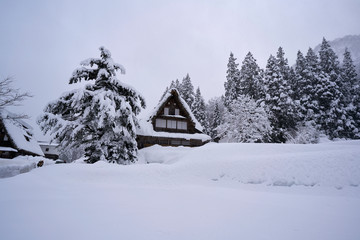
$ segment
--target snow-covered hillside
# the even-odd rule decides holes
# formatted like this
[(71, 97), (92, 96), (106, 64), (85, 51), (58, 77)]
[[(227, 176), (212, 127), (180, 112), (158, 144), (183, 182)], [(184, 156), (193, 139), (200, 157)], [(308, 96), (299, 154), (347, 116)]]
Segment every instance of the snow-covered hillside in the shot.
[(78, 162), (70, 164), (52, 165), (10, 178), (0, 179), (0, 233), (2, 239), (188, 239), (278, 239), (358, 239), (360, 232), (358, 225), (360, 221), (360, 141), (340, 141), (310, 145), (280, 144), (210, 144), (197, 148), (175, 148), (155, 146), (141, 150), (138, 164), (124, 166), (100, 162), (91, 165)]
[[(348, 35), (341, 38), (338, 38), (332, 41), (329, 41), (329, 43), (339, 58), (339, 61), (342, 62), (344, 53), (346, 47), (351, 53), (351, 55), (357, 70), (358, 74), (360, 74), (360, 35)], [(315, 52), (318, 52), (320, 49), (320, 44), (314, 48)]]

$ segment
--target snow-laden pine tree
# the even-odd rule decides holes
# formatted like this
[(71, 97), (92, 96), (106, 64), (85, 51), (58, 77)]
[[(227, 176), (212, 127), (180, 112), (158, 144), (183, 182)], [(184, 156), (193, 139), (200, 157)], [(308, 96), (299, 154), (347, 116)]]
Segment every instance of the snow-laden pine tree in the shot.
[(226, 81), (224, 85), (225, 89), (225, 96), (224, 103), (227, 108), (238, 96), (239, 94), (239, 77), (240, 73), (238, 68), (238, 64), (234, 61), (236, 61), (236, 59), (231, 51), (227, 67), (227, 72)]
[(298, 52), (295, 66), (295, 70), (294, 81), (292, 82), (293, 96), (294, 101), (297, 103), (298, 109), (298, 116), (296, 128), (297, 130), (292, 134), (288, 134), (287, 139), (288, 142), (299, 143), (314, 143), (318, 142), (319, 132), (318, 132), (316, 123), (318, 111), (318, 106), (314, 90), (314, 86), (317, 86), (318, 80), (319, 68), (318, 59), (314, 51), (310, 48), (307, 53), (306, 58), (299, 50)]
[[(168, 92), (169, 91), (169, 87), (166, 87), (166, 88), (160, 99), (160, 101), (163, 99)], [(170, 87), (170, 89), (171, 89), (171, 88)]]
[(318, 98), (317, 93), (317, 86), (321, 81), (320, 79), (322, 75), (318, 57), (311, 47), (309, 48), (305, 58), (305, 68), (302, 72), (300, 81), (298, 91), (300, 91), (300, 103), (304, 119), (304, 121), (314, 121), (318, 124), (320, 115)]
[(174, 88), (178, 90), (179, 92), (181, 87), (180, 85), (181, 85), (178, 79), (174, 80), (176, 81), (173, 80), (170, 85), (169, 89), (173, 89)]
[(205, 133), (212, 137), (214, 141), (214, 139), (216, 135), (216, 131), (214, 129), (220, 124), (221, 120), (221, 115), (222, 117), (225, 110), (224, 102), (224, 98), (223, 96), (221, 97), (216, 97), (209, 100), (206, 105), (206, 111), (205, 111), (207, 123), (205, 124), (208, 126)]
[(239, 94), (244, 95), (246, 95), (257, 101), (264, 98), (264, 94), (262, 86), (263, 78), (263, 72), (260, 68), (256, 62), (256, 60), (251, 53), (250, 51), (246, 56), (242, 63), (239, 76)]
[(332, 82), (337, 82), (340, 68), (338, 57), (328, 42), (324, 37), (322, 43), (320, 47), (319, 54), (320, 62), (319, 62), (321, 69), (325, 74), (329, 75), (331, 83)]
[(294, 80), (292, 83), (292, 88), (293, 94), (292, 96), (293, 100), (297, 102), (299, 107), (299, 120), (306, 121), (308, 117), (313, 115), (311, 107), (313, 99), (312, 100), (313, 89), (315, 85), (312, 85), (311, 78), (311, 74), (313, 74), (312, 70), (307, 69), (307, 61), (301, 51), (298, 51), (297, 56), (295, 67), (295, 73)]
[(289, 85), (290, 83), (289, 84), (290, 79), (290, 67), (289, 67), (287, 58), (285, 58), (285, 52), (284, 52), (282, 47), (279, 47), (276, 56), (277, 62), (279, 69), (280, 72), (284, 80), (288, 82)]
[(298, 103), (300, 102), (296, 101), (295, 100), (296, 96), (295, 96), (296, 94), (294, 92), (293, 86), (297, 84), (296, 82), (297, 82), (295, 70), (295, 69), (291, 67), (289, 68), (288, 83), (289, 84), (291, 91), (291, 95), (290, 95), (293, 100), (299, 109)]
[(192, 111), (193, 109), (193, 105), (195, 98), (194, 88), (191, 81), (189, 74), (187, 74), (183, 79), (179, 87), (179, 92), (181, 97), (184, 99), (191, 109)]
[(230, 104), (231, 111), (226, 111), (223, 123), (216, 128), (218, 137), (220, 137), (223, 141), (228, 142), (268, 142), (272, 131), (271, 123), (269, 119), (269, 115), (263, 106), (259, 105), (252, 99), (249, 96), (241, 95), (238, 99)]
[(296, 107), (291, 97), (291, 89), (290, 85), (288, 81), (283, 74), (286, 67), (286, 65), (282, 65), (281, 59), (276, 58), (271, 55), (269, 58), (266, 66), (264, 82), (265, 102), (271, 113), (270, 118), (273, 130), (272, 137), (273, 142), (286, 142), (286, 136), (291, 132), (295, 130), (297, 119), (296, 111)]
[(217, 141), (218, 139), (218, 135), (217, 128), (222, 122), (222, 115), (220, 111), (219, 104), (218, 102), (215, 102), (213, 117), (211, 122), (210, 123), (210, 133), (209, 133), (213, 140)]
[(172, 80), (170, 86), (166, 87), (166, 88), (160, 99), (160, 102), (163, 98), (163, 97), (167, 94), (169, 90), (174, 88), (178, 90), (179, 94), (181, 91), (181, 85), (178, 79), (174, 80), (176, 81)]
[(351, 54), (347, 49), (345, 49), (343, 61), (341, 68), (341, 72), (340, 76), (342, 84), (342, 89), (343, 101), (346, 106), (347, 115), (347, 119), (345, 125), (345, 137), (350, 138), (360, 138), (360, 104), (359, 99), (360, 94), (359, 92), (360, 88), (354, 63), (352, 59)]
[(205, 110), (206, 112), (205, 105), (205, 101), (201, 94), (200, 88), (198, 87), (196, 91), (195, 98), (193, 105), (193, 109), (192, 111), (194, 115), (199, 122), (202, 126), (204, 129), (206, 133), (207, 131), (208, 126), (206, 116)]
[(358, 82), (356, 70), (350, 53), (346, 47), (344, 54), (343, 62), (341, 68), (341, 79), (340, 81), (342, 82), (343, 88), (344, 101), (348, 104), (352, 103), (354, 98), (358, 93), (360, 89), (359, 82)]
[(81, 62), (82, 67), (76, 69), (73, 73), (69, 83), (74, 84), (83, 80), (88, 81), (93, 81), (83, 88), (64, 93), (59, 99), (49, 103), (38, 120), (40, 127), (45, 133), (50, 132), (54, 140), (58, 141), (62, 147), (84, 147), (86, 162), (93, 163), (100, 160), (122, 164), (126, 164), (135, 161), (137, 157), (136, 128), (138, 121), (136, 116), (145, 105), (144, 99), (135, 89), (117, 79), (116, 70), (125, 73), (125, 69), (119, 64), (113, 62), (110, 51), (100, 46), (100, 58), (91, 58)]
[(324, 37), (319, 52), (320, 59), (319, 63), (321, 70), (317, 91), (315, 94), (318, 98), (320, 115), (319, 122), (323, 131), (331, 138), (337, 138), (346, 137), (348, 132), (346, 124), (348, 124), (349, 114), (346, 109), (346, 105), (343, 94), (344, 90), (344, 85), (341, 81), (339, 61), (337, 56)]

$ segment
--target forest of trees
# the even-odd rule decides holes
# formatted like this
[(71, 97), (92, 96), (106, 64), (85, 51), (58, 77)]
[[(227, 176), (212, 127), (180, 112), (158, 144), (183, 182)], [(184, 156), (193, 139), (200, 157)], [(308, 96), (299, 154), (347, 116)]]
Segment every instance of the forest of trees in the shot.
[[(324, 37), (318, 54), (310, 47), (305, 55), (298, 51), (295, 66), (289, 66), (284, 50), (280, 46), (275, 56), (269, 56), (265, 69), (260, 68), (251, 52), (246, 55), (240, 66), (232, 52), (227, 63), (226, 80), (224, 84), (225, 92), (223, 96), (212, 98), (206, 103), (201, 93), (200, 87), (194, 88), (189, 73), (181, 80), (172, 81), (165, 91), (162, 97), (172, 88), (176, 88), (208, 135), (215, 141), (233, 142), (316, 143), (322, 135), (332, 139), (340, 138), (353, 139), (360, 139), (360, 79), (356, 72), (350, 52), (346, 48), (341, 61)], [(92, 163), (101, 159), (111, 162), (125, 164), (136, 161), (137, 156), (136, 130), (139, 126), (137, 116), (142, 108), (145, 108), (145, 100), (137, 91), (117, 78), (116, 72), (125, 73), (123, 66), (114, 62), (108, 49), (100, 47), (100, 58), (91, 58), (81, 62), (81, 67), (74, 70), (69, 82), (71, 84), (83, 81), (95, 80), (81, 88), (65, 93), (58, 99), (49, 103), (38, 120), (41, 129), (46, 133), (51, 133), (54, 140), (60, 143), (63, 152), (71, 148), (67, 155), (71, 159), (74, 152), (84, 152), (87, 163)], [(8, 78), (0, 81), (1, 92), (0, 111), (9, 105), (14, 105), (31, 95), (10, 87), (12, 80)], [(26, 117), (18, 114), (19, 118)]]
[(282, 143), (286, 142), (303, 143), (316, 143), (322, 134), (331, 139), (338, 138), (356, 139), (360, 137), (360, 107), (359, 80), (349, 51), (345, 50), (342, 63), (324, 37), (318, 55), (310, 47), (305, 56), (301, 51), (298, 51), (295, 66), (289, 66), (283, 50), (280, 46), (275, 56), (270, 56), (264, 69), (260, 68), (251, 52), (247, 54), (240, 67), (232, 52), (228, 62), (224, 96), (211, 99), (206, 105), (199, 87), (195, 91), (188, 73), (181, 81), (173, 81), (166, 91), (170, 88), (177, 88), (194, 113), (199, 122), (203, 125), (205, 132), (215, 140), (220, 140), (232, 142), (269, 142)]

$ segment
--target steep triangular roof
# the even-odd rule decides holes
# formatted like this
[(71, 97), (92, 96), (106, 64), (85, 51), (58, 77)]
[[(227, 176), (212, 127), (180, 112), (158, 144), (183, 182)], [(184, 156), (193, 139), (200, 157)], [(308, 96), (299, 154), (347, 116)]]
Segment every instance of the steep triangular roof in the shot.
[(2, 122), (6, 131), (15, 147), (17, 150), (21, 150), (37, 155), (44, 156), (44, 155), (37, 141), (33, 135), (33, 128), (24, 121), (20, 119), (13, 118), (14, 114), (4, 110), (1, 114), (0, 119)]
[(149, 116), (148, 121), (152, 121), (154, 117), (158, 116), (166, 103), (168, 102), (171, 97), (175, 97), (176, 100), (181, 104), (185, 114), (195, 126), (195, 129), (201, 132), (203, 131), (203, 127), (201, 125), (197, 120), (193, 114), (189, 106), (186, 102), (180, 95), (177, 89), (175, 88), (171, 88), (164, 96), (157, 105)]

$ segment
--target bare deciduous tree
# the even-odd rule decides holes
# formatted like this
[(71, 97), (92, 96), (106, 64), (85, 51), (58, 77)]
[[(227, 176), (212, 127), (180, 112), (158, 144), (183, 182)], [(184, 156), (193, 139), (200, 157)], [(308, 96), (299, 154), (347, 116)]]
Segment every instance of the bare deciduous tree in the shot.
[[(24, 101), (27, 98), (32, 96), (30, 93), (26, 92), (20, 92), (20, 89), (14, 88), (12, 87), (13, 79), (10, 77), (8, 77), (0, 81), (0, 114), (6, 107), (13, 106), (19, 106), (23, 100)], [(28, 116), (24, 114), (12, 114), (11, 116), (7, 116), (7, 118), (27, 118)]]

